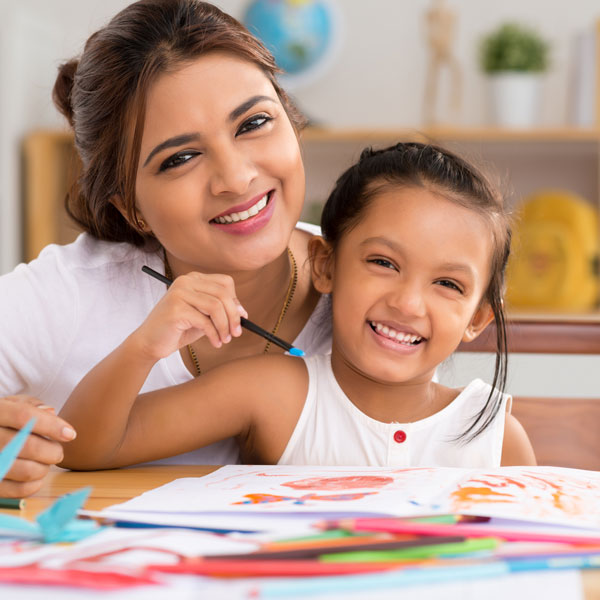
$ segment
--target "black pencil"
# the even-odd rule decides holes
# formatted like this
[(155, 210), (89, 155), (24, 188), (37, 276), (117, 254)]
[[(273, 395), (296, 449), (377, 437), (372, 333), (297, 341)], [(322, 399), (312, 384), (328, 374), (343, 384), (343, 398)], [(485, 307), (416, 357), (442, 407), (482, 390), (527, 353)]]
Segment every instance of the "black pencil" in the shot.
[[(294, 356), (303, 356), (305, 352), (300, 349), (296, 348), (292, 345), (276, 336), (247, 319), (241, 316), (241, 325), (248, 330), (279, 346)], [(145, 265), (144, 264), (142, 271), (160, 281), (168, 286), (172, 284), (172, 280), (164, 275)]]

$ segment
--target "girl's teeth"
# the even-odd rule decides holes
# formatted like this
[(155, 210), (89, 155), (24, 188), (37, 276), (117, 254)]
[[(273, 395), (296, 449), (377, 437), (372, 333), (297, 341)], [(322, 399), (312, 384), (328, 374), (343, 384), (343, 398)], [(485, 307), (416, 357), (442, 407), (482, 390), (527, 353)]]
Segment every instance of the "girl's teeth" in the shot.
[(420, 336), (402, 333), (379, 323), (372, 323), (372, 324), (378, 332), (391, 339), (395, 339), (399, 342), (407, 344), (413, 344), (417, 341), (419, 341), (422, 339)]
[(254, 216), (260, 212), (267, 205), (268, 195), (266, 194), (254, 205), (247, 210), (226, 215), (214, 219), (214, 221), (220, 224), (242, 221)]

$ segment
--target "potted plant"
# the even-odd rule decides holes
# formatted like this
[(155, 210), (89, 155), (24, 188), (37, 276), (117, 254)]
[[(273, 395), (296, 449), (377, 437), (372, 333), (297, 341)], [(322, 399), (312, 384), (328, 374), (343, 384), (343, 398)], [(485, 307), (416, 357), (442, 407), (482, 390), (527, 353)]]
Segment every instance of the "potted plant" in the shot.
[(525, 127), (535, 125), (539, 109), (541, 77), (548, 67), (549, 45), (536, 31), (518, 23), (505, 23), (482, 39), (480, 54), (481, 69), (488, 75), (490, 83), (490, 95), (493, 118), (497, 125), (512, 127)]

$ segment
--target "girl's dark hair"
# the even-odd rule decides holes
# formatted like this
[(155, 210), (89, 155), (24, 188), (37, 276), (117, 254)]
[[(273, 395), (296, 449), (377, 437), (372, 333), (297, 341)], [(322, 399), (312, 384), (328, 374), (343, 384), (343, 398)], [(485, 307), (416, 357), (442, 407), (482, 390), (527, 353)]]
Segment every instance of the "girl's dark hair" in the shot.
[(511, 231), (509, 216), (505, 210), (503, 197), (481, 172), (460, 157), (438, 146), (414, 142), (397, 144), (381, 150), (365, 149), (360, 156), (360, 160), (340, 176), (323, 209), (321, 220), (322, 235), (334, 249), (341, 238), (359, 222), (363, 214), (376, 194), (390, 185), (428, 189), (444, 195), (447, 199), (480, 214), (489, 224), (493, 239), (493, 251), (491, 259), (490, 279), (482, 300), (487, 301), (492, 309), (496, 325), (496, 359), (492, 389), (484, 407), (459, 439), (471, 440), (481, 433), (492, 421), (500, 408), (501, 394), (505, 391), (507, 372), (507, 347), (506, 320), (503, 301), (505, 281), (505, 270), (510, 251)]
[[(208, 53), (218, 51), (227, 53), (257, 65), (271, 82), (294, 127), (298, 130), (304, 125), (303, 119), (276, 80), (278, 69), (271, 54), (242, 24), (213, 5), (195, 0), (141, 0), (126, 7), (105, 26), (90, 37), (80, 58), (71, 60), (60, 67), (53, 91), (53, 101), (74, 129), (75, 145), (81, 159), (82, 169), (77, 185), (68, 193), (66, 201), (67, 212), (83, 229), (98, 239), (142, 245), (149, 240), (142, 232), (135, 213), (135, 185), (145, 114), (145, 106), (148, 89), (157, 76)], [(131, 226), (110, 201), (116, 194), (122, 198), (130, 221), (139, 227)]]

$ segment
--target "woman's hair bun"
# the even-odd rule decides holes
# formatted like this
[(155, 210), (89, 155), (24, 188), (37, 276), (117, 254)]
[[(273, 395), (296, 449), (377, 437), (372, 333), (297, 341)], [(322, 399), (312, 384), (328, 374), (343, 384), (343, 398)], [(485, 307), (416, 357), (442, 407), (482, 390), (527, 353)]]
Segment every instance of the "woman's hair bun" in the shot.
[(79, 63), (79, 59), (73, 59), (59, 66), (58, 75), (52, 93), (52, 98), (54, 103), (57, 108), (67, 119), (72, 127), (73, 125), (73, 108), (71, 99), (75, 76)]

